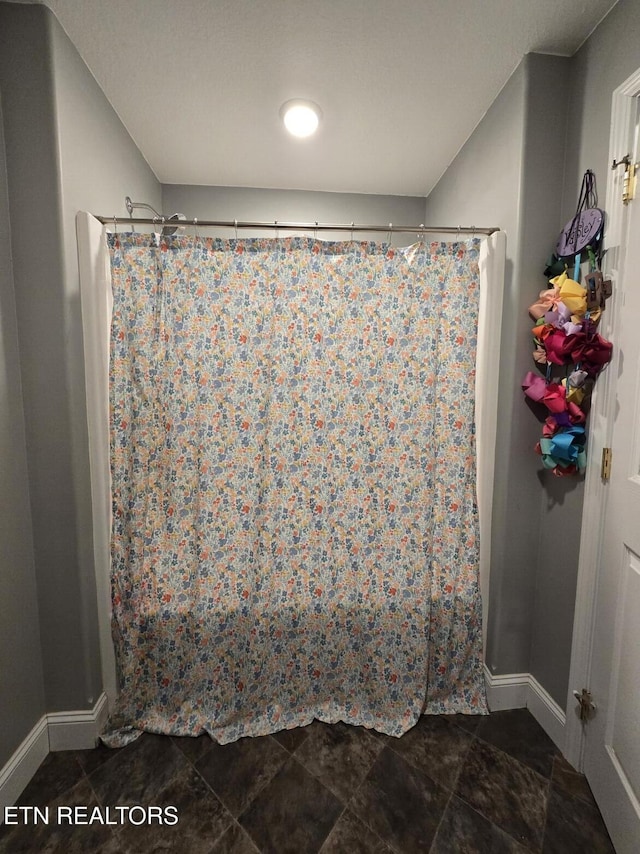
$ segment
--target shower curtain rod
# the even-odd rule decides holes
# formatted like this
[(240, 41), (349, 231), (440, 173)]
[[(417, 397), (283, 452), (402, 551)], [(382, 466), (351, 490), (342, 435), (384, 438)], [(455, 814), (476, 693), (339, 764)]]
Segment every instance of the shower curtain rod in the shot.
[(106, 225), (111, 224), (115, 227), (119, 224), (128, 223), (132, 225), (152, 225), (171, 228), (187, 227), (202, 228), (216, 227), (233, 229), (280, 230), (331, 231), (397, 233), (434, 233), (457, 234), (465, 233), (489, 235), (501, 230), (497, 227), (453, 226), (397, 225), (366, 225), (308, 222), (253, 221), (223, 220), (178, 219), (173, 217), (149, 217), (141, 218), (94, 215), (97, 220)]

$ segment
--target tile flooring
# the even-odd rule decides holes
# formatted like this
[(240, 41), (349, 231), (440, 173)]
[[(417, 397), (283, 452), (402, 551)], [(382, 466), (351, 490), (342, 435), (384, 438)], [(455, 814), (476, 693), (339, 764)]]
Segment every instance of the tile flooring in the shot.
[(585, 779), (567, 764), (527, 710), (496, 712), (487, 717), (457, 716), (426, 716), (399, 740), (340, 723), (332, 725), (315, 722), (307, 727), (220, 746), (206, 736), (193, 739), (144, 734), (133, 744), (119, 750), (97, 749), (49, 754), (19, 800), (20, 806), (50, 806), (52, 817), (58, 805), (106, 808), (134, 804), (177, 807), (179, 821), (175, 826), (126, 824), (113, 827), (96, 824), (82, 826), (48, 825), (0, 827), (0, 852), (127, 854), (173, 851), (183, 854), (374, 854), (523, 854), (530, 851), (546, 854), (603, 854), (614, 851)]

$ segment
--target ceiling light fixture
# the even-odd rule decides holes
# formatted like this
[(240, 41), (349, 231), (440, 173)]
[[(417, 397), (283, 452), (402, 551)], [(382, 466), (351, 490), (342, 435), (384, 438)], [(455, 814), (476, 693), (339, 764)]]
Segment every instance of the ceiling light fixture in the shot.
[(287, 101), (283, 104), (280, 110), (280, 114), (287, 129), (292, 135), (302, 138), (310, 136), (317, 130), (321, 116), (321, 111), (317, 104), (310, 101), (297, 99)]

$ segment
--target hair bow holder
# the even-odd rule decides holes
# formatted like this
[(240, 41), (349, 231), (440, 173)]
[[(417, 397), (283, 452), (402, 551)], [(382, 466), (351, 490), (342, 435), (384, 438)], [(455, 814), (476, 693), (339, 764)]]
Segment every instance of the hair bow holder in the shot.
[[(546, 267), (545, 274), (555, 273), (548, 281), (549, 286), (529, 308), (529, 313), (535, 324), (532, 330), (534, 345), (533, 358), (537, 368), (544, 372), (544, 377), (529, 370), (521, 384), (526, 397), (547, 411), (542, 436), (535, 449), (541, 455), (543, 466), (558, 476), (583, 473), (586, 465), (586, 441), (585, 424), (593, 385), (599, 373), (611, 359), (613, 345), (597, 333), (596, 328), (605, 307), (606, 298), (611, 295), (611, 282), (604, 280), (599, 267), (604, 219), (604, 213), (598, 208), (594, 174), (588, 169), (584, 177), (575, 217), (564, 227), (556, 246), (556, 254)], [(585, 276), (585, 288), (579, 283), (582, 253), (587, 255), (590, 270)], [(573, 278), (569, 276), (566, 261), (574, 259)]]

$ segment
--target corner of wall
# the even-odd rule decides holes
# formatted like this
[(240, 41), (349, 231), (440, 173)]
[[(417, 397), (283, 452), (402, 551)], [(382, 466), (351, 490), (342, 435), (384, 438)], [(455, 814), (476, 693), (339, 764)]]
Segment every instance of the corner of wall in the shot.
[[(527, 57), (528, 89), (523, 169), (522, 272), (530, 290), (526, 295), (526, 304), (530, 304), (547, 284), (543, 274), (545, 262), (552, 252), (562, 225), (562, 211), (566, 161), (566, 134), (571, 86), (570, 72), (572, 59), (565, 57), (529, 53)], [(578, 479), (556, 478), (547, 470), (538, 472), (535, 488), (540, 490), (538, 501), (538, 532), (536, 548), (530, 659), (530, 672), (539, 685), (564, 709), (571, 651), (571, 635), (582, 503), (582, 484)], [(527, 315), (524, 306), (519, 327), (521, 335), (527, 336)], [(532, 414), (526, 413), (532, 424), (536, 421)]]
[(69, 404), (67, 301), (65, 297), (65, 259), (59, 136), (52, 34), (56, 19), (44, 5), (2, 5), (4, 44), (0, 59), (0, 82), (5, 100), (6, 152), (18, 331), (23, 392), (29, 487), (32, 520), (46, 709), (82, 708), (99, 687), (90, 685), (93, 667), (86, 657), (94, 644), (85, 625), (78, 554), (77, 497), (74, 491), (73, 416)]
[[(520, 388), (521, 377), (529, 369), (531, 354), (525, 328), (531, 283), (527, 254), (531, 249), (530, 234), (526, 218), (530, 185), (526, 172), (533, 70), (547, 58), (528, 54), (521, 61), (485, 115), (427, 199), (425, 205), (425, 221), (457, 222), (466, 221), (499, 226), (507, 235), (507, 248), (502, 325), (500, 336), (501, 357), (495, 371), (499, 389), (498, 409), (501, 414), (498, 427), (491, 549), (491, 574), (487, 647), (487, 663), (493, 675), (529, 672), (539, 515), (538, 459), (533, 451), (537, 436), (537, 425), (523, 403)], [(546, 248), (534, 250), (540, 254), (546, 252)]]
[[(3, 610), (0, 628), (0, 670), (4, 681), (1, 695), (0, 766), (4, 763), (45, 711), (45, 697), (36, 577), (25, 427), (23, 381), (20, 359), (20, 341), (17, 317), (12, 254), (12, 237), (6, 145), (6, 104), (13, 94), (7, 91), (2, 72), (3, 63), (0, 57), (0, 391), (0, 449), (2, 476), (0, 483), (0, 539), (2, 543), (2, 569), (0, 573), (0, 599), (9, 606)], [(0, 4), (0, 53), (6, 57), (10, 48), (6, 41), (11, 36), (5, 24), (10, 13), (5, 4)]]

